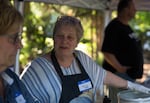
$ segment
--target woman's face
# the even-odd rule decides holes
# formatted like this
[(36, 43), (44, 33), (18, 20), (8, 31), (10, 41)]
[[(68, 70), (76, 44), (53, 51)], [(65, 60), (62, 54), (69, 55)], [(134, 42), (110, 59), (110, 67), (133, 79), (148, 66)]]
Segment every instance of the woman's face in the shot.
[(68, 25), (63, 25), (65, 26), (61, 26), (54, 36), (54, 48), (56, 53), (61, 55), (63, 56), (72, 55), (72, 54), (74, 50), (77, 46), (78, 42), (77, 41), (77, 36), (75, 27)]
[(11, 29), (10, 27), (8, 31), (3, 34), (1, 34), (0, 39), (0, 72), (1, 72), (8, 67), (14, 65), (16, 58), (17, 50), (21, 48), (22, 48), (22, 46), (19, 34), (21, 31), (22, 26), (21, 25), (17, 25), (15, 24), (11, 26)]

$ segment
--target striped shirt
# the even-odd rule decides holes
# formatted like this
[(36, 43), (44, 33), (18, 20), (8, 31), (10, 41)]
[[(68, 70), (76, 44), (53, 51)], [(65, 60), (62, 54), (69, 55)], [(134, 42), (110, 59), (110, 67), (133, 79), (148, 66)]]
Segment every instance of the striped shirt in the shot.
[[(41, 103), (59, 103), (59, 100), (61, 96), (61, 90), (62, 90), (60, 77), (59, 76), (56, 71), (51, 61), (49, 61), (46, 59), (42, 57), (38, 57), (29, 64), (24, 70), (21, 75), (21, 78), (24, 83), (27, 87), (31, 93), (31, 94), (37, 98), (38, 98)], [(76, 50), (75, 52), (80, 61), (83, 66), (85, 70), (89, 76), (93, 84), (94, 89), (93, 90), (93, 94), (95, 98), (97, 93), (101, 95), (103, 95), (103, 84), (106, 73), (107, 72), (87, 55), (81, 51)], [(61, 66), (62, 71), (64, 75), (70, 75), (80, 73), (80, 70), (77, 63), (75, 59), (74, 59), (72, 63), (67, 69)]]

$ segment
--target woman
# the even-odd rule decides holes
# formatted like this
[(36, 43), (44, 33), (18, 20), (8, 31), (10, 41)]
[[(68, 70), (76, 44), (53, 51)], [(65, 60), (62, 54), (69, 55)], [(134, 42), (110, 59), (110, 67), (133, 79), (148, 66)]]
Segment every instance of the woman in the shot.
[(35, 103), (34, 100), (27, 90), (26, 88), (19, 78), (12, 70), (8, 69), (10, 66), (14, 65), (17, 52), (17, 50), (22, 48), (21, 40), (20, 36), (21, 36), (23, 22), (23, 18), (21, 14), (12, 6), (6, 1), (8, 0), (0, 0), (0, 103)]
[(127, 81), (120, 78), (105, 70), (97, 64), (88, 56), (84, 53), (78, 50), (75, 50), (80, 40), (83, 35), (83, 29), (81, 24), (79, 20), (73, 17), (69, 16), (63, 16), (57, 19), (54, 29), (53, 34), (54, 46), (53, 50), (46, 54), (33, 60), (23, 72), (21, 76), (21, 77), (23, 81), (29, 89), (32, 94), (40, 100), (40, 102), (45, 103), (68, 103), (73, 99), (76, 97), (83, 97), (86, 95), (82, 95), (83, 92), (88, 91), (92, 91), (92, 97), (90, 93), (90, 97), (89, 99), (93, 98), (92, 102), (94, 102), (98, 99), (100, 99), (99, 103), (103, 102), (102, 101), (103, 95), (103, 85), (105, 84), (112, 85), (118, 87), (127, 88), (128, 84), (128, 82)]

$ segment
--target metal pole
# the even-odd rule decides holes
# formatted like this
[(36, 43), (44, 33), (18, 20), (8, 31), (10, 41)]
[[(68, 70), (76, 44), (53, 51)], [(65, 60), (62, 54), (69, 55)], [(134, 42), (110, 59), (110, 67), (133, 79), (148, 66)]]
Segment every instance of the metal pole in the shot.
[[(19, 12), (23, 15), (24, 11), (23, 13), (24, 10), (23, 7), (24, 9), (24, 4), (23, 0), (14, 0), (14, 5)], [(20, 65), (19, 61), (20, 49), (18, 49), (16, 57), (16, 60), (14, 68), (15, 73), (19, 76), (20, 74), (20, 67), (19, 63)]]

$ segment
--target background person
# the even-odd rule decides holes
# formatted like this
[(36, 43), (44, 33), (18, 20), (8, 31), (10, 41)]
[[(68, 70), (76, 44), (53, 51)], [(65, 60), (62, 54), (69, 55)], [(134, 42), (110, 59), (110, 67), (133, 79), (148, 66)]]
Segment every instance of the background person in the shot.
[[(40, 57), (38, 57), (31, 62), (24, 70), (21, 75), (22, 80), (28, 88), (32, 94), (34, 96), (39, 99), (40, 103), (69, 103), (73, 99), (76, 98), (75, 99), (80, 100), (76, 103), (84, 103), (81, 101), (84, 99), (84, 95), (81, 94), (86, 92), (87, 91), (92, 89), (92, 95), (89, 97), (93, 98), (92, 102), (94, 103), (98, 100), (97, 99), (101, 100), (97, 103), (102, 103), (103, 99), (103, 84), (115, 86), (117, 87), (137, 89), (134, 84), (123, 79), (115, 75), (110, 72), (105, 70), (101, 67), (87, 55), (81, 51), (75, 49), (77, 46), (80, 40), (83, 35), (83, 29), (81, 24), (79, 20), (74, 17), (68, 16), (63, 16), (59, 18), (58, 18), (55, 24), (54, 31), (53, 30), (54, 49)], [(142, 86), (138, 86), (139, 88), (142, 87), (142, 92), (149, 92), (150, 90), (149, 89)], [(83, 97), (82, 99), (78, 99), (81, 97)], [(90, 98), (87, 99), (91, 100)]]
[(12, 70), (8, 69), (11, 66), (15, 64), (16, 54), (17, 54), (17, 50), (22, 48), (21, 40), (20, 36), (21, 36), (23, 22), (23, 18), (21, 14), (6, 0), (0, 0), (0, 103), (34, 103), (34, 101), (32, 97), (29, 93), (24, 85), (19, 78)]
[[(104, 59), (103, 67), (107, 70), (118, 75), (123, 78), (131, 81), (135, 81), (137, 79), (141, 78), (143, 74), (143, 53), (142, 49), (141, 42), (132, 29), (128, 24), (131, 19), (134, 18), (136, 11), (136, 9), (133, 0), (120, 0), (119, 4), (118, 2), (117, 13), (117, 17), (112, 20), (108, 25), (105, 30), (105, 35), (102, 47), (102, 51), (104, 55)], [(110, 92), (109, 90), (110, 96), (111, 100), (112, 98), (112, 103), (117, 103), (117, 98), (116, 94), (121, 90), (116, 88), (110, 87)]]

